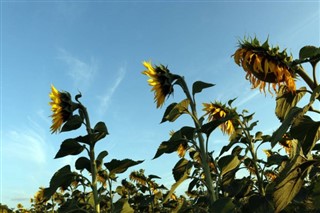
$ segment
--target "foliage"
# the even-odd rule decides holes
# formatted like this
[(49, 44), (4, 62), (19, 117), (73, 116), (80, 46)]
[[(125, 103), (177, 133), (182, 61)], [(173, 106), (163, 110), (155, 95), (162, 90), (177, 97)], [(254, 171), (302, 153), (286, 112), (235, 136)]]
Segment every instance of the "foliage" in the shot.
[[(146, 69), (143, 73), (150, 78), (148, 81), (155, 96), (156, 107), (161, 108), (167, 97), (174, 93), (174, 87), (180, 87), (185, 96), (182, 100), (169, 104), (165, 110), (161, 122), (174, 122), (182, 115), (189, 116), (194, 124), (182, 127), (170, 135), (166, 141), (161, 142), (153, 158), (165, 157), (165, 154), (177, 153), (180, 158), (171, 171), (175, 182), (170, 188), (156, 182), (161, 178), (155, 174), (146, 175), (143, 169), (132, 171), (128, 180), (117, 181), (117, 175), (127, 171), (128, 167), (136, 166), (144, 161), (127, 159), (120, 160), (116, 159), (103, 163), (108, 152), (104, 150), (96, 156), (95, 145), (109, 134), (105, 122), (98, 122), (92, 129), (86, 108), (80, 103), (81, 94), (76, 95), (74, 103), (69, 93), (59, 91), (52, 87), (51, 100), (53, 124), (51, 128), (51, 132), (63, 132), (76, 130), (84, 126), (87, 134), (64, 140), (54, 158), (60, 158), (70, 155), (80, 156), (75, 163), (76, 171), (71, 171), (70, 164), (60, 168), (52, 177), (48, 187), (40, 189), (31, 201), (33, 205), (29, 211), (21, 206), (14, 212), (194, 212), (320, 212), (320, 205), (316, 201), (320, 199), (320, 121), (313, 118), (312, 113), (319, 117), (320, 111), (314, 106), (319, 106), (320, 96), (320, 87), (316, 78), (316, 66), (320, 59), (320, 48), (308, 45), (300, 49), (299, 58), (295, 60), (284, 51), (279, 51), (279, 47), (270, 47), (267, 40), (262, 44), (255, 38), (240, 40), (239, 47), (233, 56), (236, 63), (243, 68), (254, 88), (259, 87), (264, 93), (266, 84), (271, 84), (276, 94), (276, 103), (275, 114), (281, 123), (278, 129), (271, 135), (255, 130), (258, 121), (254, 120), (254, 114), (246, 110), (239, 112), (232, 104), (235, 99), (230, 100), (226, 103), (214, 102), (203, 103), (203, 108), (200, 113), (197, 109), (196, 96), (215, 85), (201, 81), (194, 82), (190, 90), (184, 77), (173, 73), (164, 65), (154, 66), (149, 62), (143, 62)], [(228, 140), (217, 155), (215, 150), (209, 150), (209, 144), (212, 140), (212, 133), (219, 128), (228, 136)], [(175, 191), (184, 182), (188, 183), (186, 194), (178, 196)], [(296, 90), (295, 81), (299, 76), (307, 85)], [(303, 68), (303, 63), (310, 63), (312, 67), (312, 78)], [(271, 149), (261, 150), (261, 145), (269, 145)], [(5, 206), (1, 206), (2, 211), (13, 212)], [(307, 104), (298, 105), (303, 98)], [(118, 183), (116, 189), (112, 189), (114, 182)], [(115, 196), (119, 197), (116, 201)]]

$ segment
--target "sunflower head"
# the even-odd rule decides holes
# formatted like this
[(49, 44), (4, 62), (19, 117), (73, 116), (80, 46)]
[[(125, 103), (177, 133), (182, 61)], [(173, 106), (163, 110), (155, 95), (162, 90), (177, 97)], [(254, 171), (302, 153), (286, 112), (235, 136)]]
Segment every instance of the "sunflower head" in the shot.
[(250, 40), (246, 39), (239, 42), (239, 47), (233, 55), (235, 63), (242, 67), (246, 73), (246, 77), (251, 83), (254, 89), (255, 88), (259, 87), (261, 91), (265, 92), (265, 88), (268, 83), (268, 89), (271, 94), (273, 93), (270, 90), (270, 84), (275, 91), (277, 91), (277, 86), (282, 84), (286, 85), (288, 91), (292, 93), (296, 92), (295, 78), (295, 74), (289, 65), (293, 61), (292, 56), (288, 56), (285, 49), (281, 52), (279, 51), (279, 47), (270, 47), (267, 40), (261, 45), (259, 41), (255, 38)]
[[(203, 109), (208, 115), (208, 119), (209, 123), (211, 121), (218, 120), (225, 117), (231, 113), (234, 113), (234, 109), (232, 109), (218, 102), (212, 103), (203, 103), (204, 108)], [(232, 120), (228, 120), (221, 124), (220, 127), (223, 133), (230, 135), (235, 131), (235, 124), (236, 122), (231, 119)]]
[(51, 109), (53, 113), (51, 116), (52, 118), (52, 123), (51, 128), (50, 128), (52, 133), (56, 133), (60, 132), (62, 124), (67, 121), (70, 116), (72, 115), (73, 109), (73, 102), (71, 101), (71, 97), (69, 93), (67, 92), (61, 92), (56, 89), (52, 84), (51, 86), (51, 92), (49, 95), (51, 102), (48, 103), (51, 105)]
[(287, 154), (290, 155), (290, 154), (292, 150), (292, 142), (294, 139), (289, 136), (291, 135), (285, 134), (279, 142), (280, 144), (284, 149)]
[(151, 87), (152, 85), (152, 91), (154, 91), (154, 99), (157, 104), (157, 108), (161, 107), (162, 106), (164, 102), (166, 97), (173, 93), (173, 82), (175, 79), (174, 77), (166, 67), (162, 65), (158, 66), (152, 66), (151, 62), (148, 62), (144, 61), (143, 64), (145, 66), (146, 70), (145, 70), (141, 73), (149, 77), (148, 82)]

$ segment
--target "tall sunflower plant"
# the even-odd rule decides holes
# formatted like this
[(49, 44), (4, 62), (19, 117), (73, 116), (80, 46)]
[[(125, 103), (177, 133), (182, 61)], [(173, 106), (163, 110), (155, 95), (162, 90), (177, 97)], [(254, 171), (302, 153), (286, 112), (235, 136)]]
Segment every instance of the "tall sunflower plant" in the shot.
[[(154, 95), (154, 99), (157, 108), (161, 108), (166, 100), (174, 91), (174, 87), (180, 87), (185, 95), (185, 99), (168, 105), (160, 122), (174, 122), (182, 115), (190, 116), (194, 124), (190, 126), (185, 126), (173, 133), (169, 139), (161, 143), (153, 158), (157, 158), (165, 154), (177, 152), (180, 158), (172, 170), (175, 181), (163, 202), (167, 201), (181, 183), (188, 180), (189, 184), (187, 194), (191, 200), (191, 207), (203, 212), (290, 212), (298, 207), (302, 210), (309, 208), (313, 210), (320, 209), (316, 204), (310, 205), (310, 201), (317, 199), (317, 194), (320, 190), (319, 175), (320, 167), (319, 156), (320, 122), (311, 119), (309, 112), (319, 116), (320, 111), (314, 107), (319, 102), (320, 87), (316, 78), (316, 66), (320, 58), (320, 49), (312, 46), (305, 46), (300, 50), (299, 59), (293, 60), (292, 56), (287, 54), (286, 50), (280, 51), (278, 47), (271, 47), (267, 40), (261, 44), (257, 38), (251, 39), (245, 39), (239, 42), (239, 47), (232, 56), (236, 64), (243, 68), (246, 73), (246, 78), (252, 85), (252, 89), (257, 88), (266, 95), (266, 86), (273, 97), (276, 93), (276, 106), (275, 113), (281, 123), (280, 127), (271, 135), (266, 135), (259, 131), (253, 132), (258, 121), (253, 120), (253, 115), (244, 110), (240, 113), (232, 105), (234, 99), (224, 103), (215, 101), (203, 104), (203, 113), (199, 117), (196, 105), (196, 95), (215, 84), (198, 81), (194, 82), (190, 90), (183, 76), (171, 73), (167, 66), (161, 65), (154, 65), (147, 61), (143, 62), (145, 69), (142, 73), (149, 77), (148, 82)], [(229, 136), (229, 141), (221, 150), (218, 156), (213, 156), (214, 150), (208, 150), (211, 134), (219, 128)], [(308, 104), (302, 107), (297, 107), (298, 103), (306, 94), (310, 94)], [(312, 67), (312, 78), (303, 68), (303, 63), (310, 63)], [(296, 81), (299, 77), (305, 82), (307, 87), (296, 88)], [(306, 196), (306, 190), (313, 183), (317, 188)], [(261, 144), (270, 145), (270, 149), (261, 150)], [(303, 202), (299, 201), (300, 196), (304, 196)], [(263, 152), (267, 156), (258, 156)]]
[[(122, 199), (113, 204), (114, 191), (112, 189), (112, 183), (116, 181), (117, 175), (124, 172), (130, 167), (141, 163), (144, 161), (136, 161), (129, 159), (120, 160), (114, 159), (104, 164), (104, 159), (109, 153), (105, 150), (101, 151), (97, 156), (96, 153), (95, 145), (109, 134), (105, 123), (101, 121), (97, 123), (92, 128), (87, 109), (80, 101), (81, 93), (75, 96), (75, 101), (72, 100), (70, 93), (57, 90), (52, 84), (49, 96), (51, 100), (50, 104), (52, 112), (52, 118), (51, 133), (61, 133), (80, 129), (83, 125), (85, 128), (85, 134), (72, 138), (65, 139), (61, 144), (60, 148), (55, 156), (55, 159), (71, 155), (75, 156), (79, 156), (75, 162), (75, 167), (76, 171), (71, 171), (71, 166), (67, 165), (58, 170), (51, 179), (49, 187), (41, 189), (39, 192), (42, 196), (37, 196), (38, 204), (45, 204), (56, 195), (58, 190), (63, 191), (65, 196), (70, 198), (67, 201), (59, 202), (59, 210), (63, 212), (94, 212), (94, 213), (119, 211), (123, 209), (129, 212), (131, 209), (126, 200)], [(54, 205), (46, 205), (53, 209)]]

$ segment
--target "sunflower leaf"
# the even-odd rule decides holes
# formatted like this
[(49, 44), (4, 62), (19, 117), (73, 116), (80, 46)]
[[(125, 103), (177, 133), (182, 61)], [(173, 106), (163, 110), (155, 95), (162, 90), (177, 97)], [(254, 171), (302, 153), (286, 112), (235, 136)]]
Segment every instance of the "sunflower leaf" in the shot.
[(208, 88), (214, 86), (215, 86), (215, 84), (207, 83), (201, 81), (198, 81), (194, 82), (192, 89), (192, 94), (195, 95), (196, 93), (200, 93), (203, 89)]
[(239, 166), (240, 162), (241, 163), (238, 157), (239, 156), (232, 155), (228, 155), (220, 158), (218, 162), (218, 165), (221, 171), (221, 176), (222, 176), (228, 172), (234, 169)]
[(291, 136), (297, 139), (301, 144), (303, 151), (304, 155), (308, 156), (308, 153), (312, 150), (315, 145), (315, 144), (320, 138), (320, 122), (316, 122), (312, 120), (309, 116), (304, 115), (304, 116), (298, 118), (294, 121), (290, 130)]
[(172, 170), (172, 171), (175, 181), (177, 181), (182, 178), (185, 172), (190, 170), (192, 166), (192, 162), (184, 158), (183, 158), (179, 160), (176, 164)]
[(61, 132), (72, 131), (70, 130), (75, 130), (81, 127), (83, 119), (82, 120), (81, 116), (77, 115), (74, 115), (70, 117), (63, 126), (61, 130)]
[(179, 103), (178, 104), (174, 103), (169, 106), (165, 112), (164, 116), (161, 122), (162, 123), (166, 121), (174, 122), (175, 120), (187, 111), (188, 111), (188, 107), (190, 103), (189, 99), (185, 99)]
[(91, 173), (91, 167), (90, 160), (87, 158), (85, 157), (81, 157), (77, 159), (75, 163), (75, 167), (77, 170), (81, 170), (85, 169), (89, 172)]
[(58, 152), (55, 157), (56, 158), (54, 159), (59, 158), (69, 155), (77, 155), (81, 153), (84, 149), (84, 146), (80, 145), (75, 139), (67, 139), (63, 141)]
[(305, 94), (306, 88), (304, 87), (300, 88), (295, 94), (293, 94), (290, 92), (288, 92), (285, 86), (280, 86), (279, 91), (277, 95), (276, 102), (276, 106), (275, 113), (279, 120), (282, 122), (288, 114), (291, 108), (295, 107)]
[(117, 174), (125, 172), (129, 167), (134, 166), (143, 162), (144, 161), (134, 161), (130, 159), (128, 159), (120, 160), (114, 159), (110, 161), (112, 162), (106, 163), (104, 164), (110, 172), (110, 176), (112, 174)]

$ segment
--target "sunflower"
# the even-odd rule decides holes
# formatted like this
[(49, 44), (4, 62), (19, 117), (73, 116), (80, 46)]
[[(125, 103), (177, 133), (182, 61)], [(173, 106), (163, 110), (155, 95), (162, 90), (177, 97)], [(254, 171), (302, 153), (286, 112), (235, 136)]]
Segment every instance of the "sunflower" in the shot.
[(278, 175), (273, 171), (269, 170), (266, 170), (264, 173), (265, 177), (266, 176), (268, 180), (272, 182), (273, 181), (277, 178)]
[(52, 118), (52, 124), (50, 128), (52, 133), (56, 133), (60, 131), (61, 129), (62, 124), (68, 120), (72, 113), (71, 108), (71, 98), (69, 93), (65, 92), (59, 92), (52, 84), (51, 86), (51, 92), (49, 95), (51, 102), (48, 103), (51, 105), (51, 109), (53, 113), (51, 116)]
[(153, 87), (150, 91), (154, 91), (154, 99), (157, 104), (157, 108), (161, 107), (162, 106), (164, 102), (166, 97), (173, 93), (173, 84), (172, 86), (173, 80), (173, 76), (170, 72), (166, 67), (162, 65), (153, 67), (151, 63), (149, 62), (144, 61), (143, 64), (147, 70), (143, 71), (142, 74), (146, 75), (151, 78), (149, 79), (148, 80), (149, 85)]
[(246, 73), (246, 79), (249, 80), (253, 88), (259, 87), (261, 91), (265, 91), (266, 84), (268, 85), (268, 89), (271, 94), (270, 86), (272, 86), (273, 90), (277, 92), (277, 85), (278, 87), (282, 84), (286, 85), (288, 91), (294, 94), (296, 90), (295, 79), (294, 81), (295, 76), (294, 72), (289, 65), (292, 61), (292, 56), (288, 56), (285, 50), (279, 53), (279, 47), (270, 47), (267, 39), (261, 46), (259, 41), (255, 38), (250, 41), (246, 40), (240, 42), (239, 47), (235, 52), (233, 56), (235, 63), (243, 68)]
[[(227, 114), (233, 111), (220, 103), (216, 102), (214, 103), (203, 103), (204, 108), (202, 109), (209, 115), (208, 117), (208, 121), (211, 121), (218, 120), (227, 116)], [(235, 130), (234, 124), (232, 120), (228, 120), (226, 121), (220, 125), (220, 127), (223, 133), (225, 133), (229, 135), (233, 134), (233, 133)]]
[(187, 148), (187, 143), (181, 143), (177, 149), (178, 156), (181, 158), (183, 158), (185, 155)]

